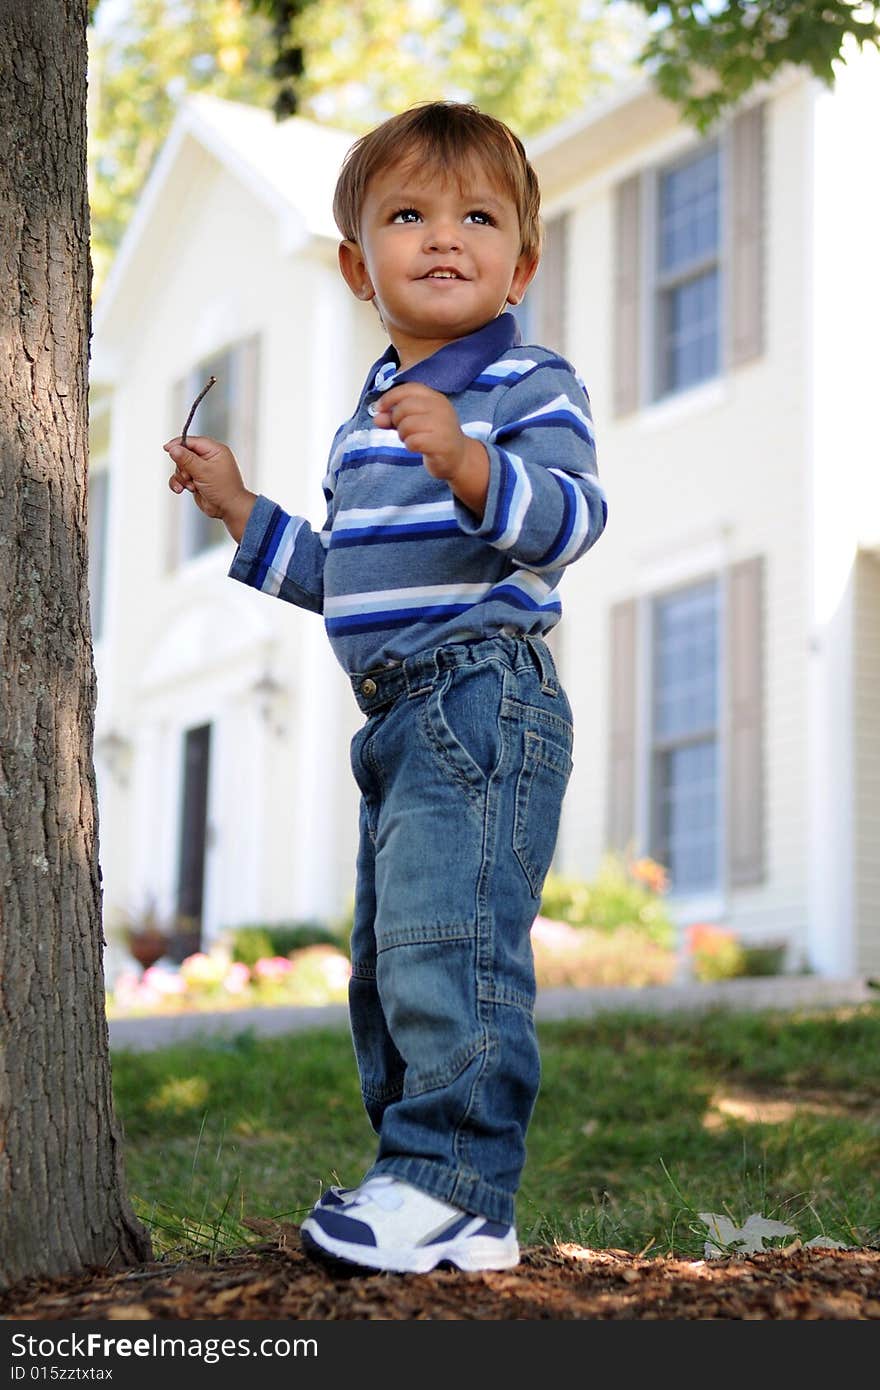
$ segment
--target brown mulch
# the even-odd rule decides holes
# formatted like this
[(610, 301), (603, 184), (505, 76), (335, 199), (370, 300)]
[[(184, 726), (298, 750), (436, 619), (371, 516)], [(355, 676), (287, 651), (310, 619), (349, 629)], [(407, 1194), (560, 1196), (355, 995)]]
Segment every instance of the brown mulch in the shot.
[(251, 1223), (266, 1242), (214, 1260), (156, 1261), (134, 1269), (49, 1280), (34, 1280), (0, 1295), (0, 1318), (16, 1320), (418, 1320), (755, 1319), (761, 1320), (880, 1319), (880, 1249), (805, 1249), (799, 1244), (754, 1255), (703, 1260), (669, 1257), (641, 1257), (619, 1250), (593, 1250), (573, 1245), (526, 1248), (519, 1266), (508, 1272), (469, 1274), (439, 1269), (427, 1275), (341, 1275), (314, 1263), (301, 1252), (298, 1227), (268, 1221)]

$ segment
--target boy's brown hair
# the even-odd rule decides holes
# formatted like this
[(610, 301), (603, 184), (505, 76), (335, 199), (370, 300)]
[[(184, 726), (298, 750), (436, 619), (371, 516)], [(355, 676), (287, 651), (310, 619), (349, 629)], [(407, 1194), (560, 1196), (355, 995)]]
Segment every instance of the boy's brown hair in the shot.
[(359, 242), (360, 215), (369, 180), (378, 170), (411, 160), (421, 169), (434, 170), (442, 175), (458, 175), (471, 162), (476, 160), (513, 199), (518, 211), (521, 239), (521, 253), (538, 257), (541, 246), (540, 195), (538, 181), (520, 140), (505, 124), (470, 104), (439, 101), (422, 103), (392, 117), (356, 141), (345, 157), (334, 195), (333, 210), (337, 225), (345, 240)]

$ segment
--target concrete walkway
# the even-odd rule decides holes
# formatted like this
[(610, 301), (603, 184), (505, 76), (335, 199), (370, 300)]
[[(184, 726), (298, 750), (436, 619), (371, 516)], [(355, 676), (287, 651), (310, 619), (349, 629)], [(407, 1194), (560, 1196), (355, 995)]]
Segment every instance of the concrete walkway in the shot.
[[(536, 1010), (538, 1020), (560, 1020), (592, 1017), (600, 1013), (631, 1012), (642, 1014), (702, 1013), (718, 1008), (746, 1011), (818, 1009), (880, 1001), (880, 993), (862, 978), (841, 980), (805, 975), (745, 978), (705, 984), (694, 983), (638, 988), (619, 987), (596, 989), (557, 988), (539, 991)], [(250, 1032), (259, 1037), (277, 1036), (315, 1028), (348, 1028), (348, 1008), (344, 1003), (316, 1007), (265, 1007), (218, 1012), (112, 1019), (109, 1024), (111, 1050), (151, 1050), (179, 1042), (200, 1041)]]

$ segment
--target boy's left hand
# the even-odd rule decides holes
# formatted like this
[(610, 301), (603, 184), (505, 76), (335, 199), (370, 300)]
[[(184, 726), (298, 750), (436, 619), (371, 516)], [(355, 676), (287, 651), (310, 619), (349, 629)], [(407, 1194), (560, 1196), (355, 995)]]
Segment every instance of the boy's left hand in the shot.
[(374, 420), (378, 428), (394, 428), (408, 451), (422, 455), (425, 467), (433, 476), (451, 481), (461, 470), (466, 460), (469, 444), (473, 443), (462, 431), (455, 410), (443, 394), (418, 382), (408, 382), (388, 390), (382, 397)]

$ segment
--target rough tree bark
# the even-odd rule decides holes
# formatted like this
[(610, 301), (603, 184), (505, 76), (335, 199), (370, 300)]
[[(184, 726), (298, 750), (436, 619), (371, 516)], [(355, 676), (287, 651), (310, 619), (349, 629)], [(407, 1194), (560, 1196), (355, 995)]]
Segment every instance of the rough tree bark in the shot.
[(95, 692), (87, 594), (87, 384), (91, 279), (86, 171), (86, 0), (0, 0), (0, 697), (0, 1289), (32, 1277), (137, 1262), (150, 1257), (149, 1241), (125, 1198), (121, 1132), (113, 1112), (103, 978), (101, 900), (92, 748)]

